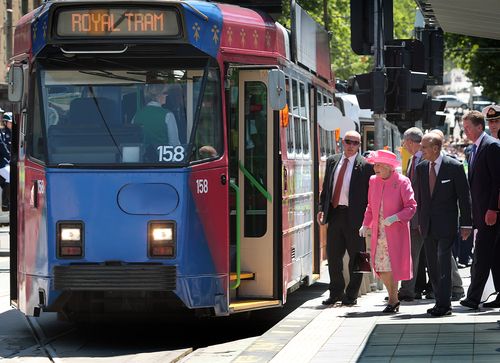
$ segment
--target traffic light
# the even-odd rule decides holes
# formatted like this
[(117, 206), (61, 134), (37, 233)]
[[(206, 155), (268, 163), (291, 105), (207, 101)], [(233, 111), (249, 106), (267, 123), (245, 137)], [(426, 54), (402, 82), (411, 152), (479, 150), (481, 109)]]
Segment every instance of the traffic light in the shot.
[(385, 100), (386, 78), (385, 73), (381, 71), (373, 71), (369, 73), (357, 75), (354, 78), (354, 83), (352, 86), (352, 92), (357, 96), (359, 107), (363, 109), (370, 109), (376, 113), (383, 113), (385, 110)]
[(425, 68), (424, 70), (428, 75), (427, 83), (435, 85), (443, 84), (443, 73), (444, 43), (443, 30), (440, 28), (433, 28), (427, 27), (425, 28), (416, 28), (415, 31), (416, 37), (423, 43), (425, 58)]
[(424, 45), (420, 40), (412, 39), (396, 39), (385, 43), (384, 59), (386, 67), (403, 67), (412, 71), (425, 72), (425, 49)]
[(386, 97), (386, 114), (394, 113), (399, 114), (421, 110), (423, 107), (426, 96), (426, 78), (427, 74), (422, 72), (415, 72), (405, 68), (388, 68), (387, 71), (388, 85)]
[(425, 99), (423, 110), (422, 125), (424, 129), (429, 129), (443, 126), (446, 119), (446, 115), (436, 114), (436, 112), (443, 112), (446, 106), (446, 101), (441, 100), (433, 99), (429, 97)]
[[(354, 52), (359, 55), (369, 55), (373, 54), (372, 47), (374, 44), (374, 32), (375, 16), (379, 13), (375, 11), (375, 4), (374, 0), (351, 0), (350, 4), (351, 32), (351, 46)], [(384, 35), (384, 41), (386, 42), (393, 39), (393, 0), (382, 0), (382, 10), (380, 13), (379, 21), (378, 23), (380, 27), (383, 23)]]

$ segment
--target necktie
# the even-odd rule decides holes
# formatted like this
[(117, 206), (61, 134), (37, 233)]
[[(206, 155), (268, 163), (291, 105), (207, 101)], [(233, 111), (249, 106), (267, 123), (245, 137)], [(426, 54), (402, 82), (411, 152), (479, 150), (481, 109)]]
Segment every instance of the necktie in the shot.
[(437, 177), (435, 169), (436, 162), (431, 162), (431, 166), (429, 174), (429, 184), (430, 192), (431, 196), (432, 196), (436, 181)]
[(474, 160), (477, 148), (477, 145), (475, 144), (473, 144), (471, 150), (470, 157), (469, 166), (471, 169), (474, 161)]
[(332, 198), (332, 206), (335, 208), (339, 205), (340, 194), (342, 187), (344, 177), (347, 167), (349, 160), (345, 157), (344, 160), (338, 175), (336, 184), (335, 185), (334, 192)]

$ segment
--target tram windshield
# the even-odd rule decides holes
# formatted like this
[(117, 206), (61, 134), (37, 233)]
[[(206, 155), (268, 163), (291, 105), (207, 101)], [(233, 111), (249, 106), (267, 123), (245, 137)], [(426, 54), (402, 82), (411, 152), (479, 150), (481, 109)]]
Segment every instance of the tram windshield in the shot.
[(216, 158), (222, 154), (222, 124), (220, 112), (220, 89), (217, 69), (208, 67), (196, 69), (175, 68), (141, 70), (133, 69), (42, 69), (39, 73), (39, 86), (35, 95), (35, 105), (39, 105), (34, 114), (31, 147), (28, 152), (34, 157), (54, 165), (87, 165), (104, 164), (119, 165), (135, 163), (162, 166), (174, 166)]

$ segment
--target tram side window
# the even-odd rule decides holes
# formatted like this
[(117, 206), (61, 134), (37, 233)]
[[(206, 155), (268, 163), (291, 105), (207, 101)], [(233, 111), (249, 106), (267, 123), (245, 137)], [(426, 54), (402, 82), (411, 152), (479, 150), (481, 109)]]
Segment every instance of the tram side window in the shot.
[(293, 97), (292, 102), (292, 110), (293, 120), (295, 148), (294, 149), (296, 154), (300, 154), (303, 152), (301, 132), (301, 125), (300, 118), (296, 116), (300, 114), (299, 107), (298, 84), (296, 80), (292, 80), (292, 93)]
[[(37, 159), (41, 161), (45, 161), (45, 153), (44, 151), (45, 145), (43, 133), (41, 110), (39, 107), (35, 107), (34, 109), (32, 125), (31, 130), (27, 130), (30, 134), (30, 147), (28, 151), (30, 155)], [(34, 94), (34, 105), (39, 104), (39, 93), (37, 88)], [(44, 109), (47, 110), (47, 108)]]
[[(320, 149), (320, 153), (321, 157), (326, 156), (326, 139), (325, 132), (326, 132), (320, 125), (319, 127), (319, 137)], [(322, 98), (323, 96), (321, 92), (318, 92), (317, 95), (316, 99), (316, 103), (318, 111), (318, 113), (322, 106)]]
[(293, 154), (294, 150), (294, 134), (293, 129), (292, 114), (291, 109), (292, 111), (290, 100), (291, 102), (290, 95), (290, 80), (287, 76), (286, 81), (286, 86), (287, 90), (286, 95), (287, 99), (287, 103), (289, 106), (288, 125), (286, 129), (287, 137), (287, 150), (289, 154)]
[(216, 82), (212, 80), (208, 80), (203, 97), (201, 108), (199, 112), (199, 118), (193, 145), (194, 155), (193, 160), (202, 160), (219, 156), (222, 152), (222, 142), (221, 137), (222, 133), (220, 107), (219, 92), (217, 92)]
[[(245, 147), (244, 166), (261, 186), (267, 187), (267, 165), (268, 161), (267, 148), (267, 89), (264, 83), (253, 81), (245, 82), (245, 107), (244, 111), (245, 117)], [(267, 232), (267, 199), (252, 183), (248, 178), (245, 178), (244, 209), (245, 226), (244, 231), (245, 237), (261, 237)]]
[(305, 88), (304, 84), (300, 82), (300, 110), (299, 108), (300, 114), (301, 126), (302, 142), (302, 146), (303, 154), (308, 155), (309, 153), (309, 124), (307, 108), (307, 102)]
[(326, 139), (325, 134), (325, 129), (324, 131), (321, 127), (319, 130), (319, 140), (321, 156), (326, 156), (326, 152), (325, 143)]
[(326, 153), (327, 157), (332, 155), (333, 154), (332, 149), (333, 151), (332, 146), (333, 141), (332, 138), (332, 132), (330, 131), (325, 130), (325, 145)]

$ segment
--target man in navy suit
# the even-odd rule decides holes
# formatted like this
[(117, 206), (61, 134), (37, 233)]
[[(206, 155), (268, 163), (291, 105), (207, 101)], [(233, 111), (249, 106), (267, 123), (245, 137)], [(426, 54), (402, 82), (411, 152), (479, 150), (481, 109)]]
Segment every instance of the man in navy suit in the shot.
[(424, 238), (424, 245), (428, 266), (428, 271), (435, 295), (436, 305), (426, 312), (434, 316), (451, 315), (451, 275), (452, 249), (459, 225), (462, 238), (466, 239), (472, 230), (472, 223), (470, 193), (465, 172), (461, 163), (457, 160), (442, 153), (443, 137), (434, 131), (423, 136), (421, 144), (423, 161), (416, 167), (416, 195), (418, 219), (421, 233)]
[[(465, 134), (473, 143), (468, 163), (468, 175), (472, 198), (473, 225), (477, 230), (475, 243), (473, 263), (471, 269), (471, 283), (468, 290), (466, 299), (462, 300), (461, 305), (477, 310), (491, 268), (494, 275), (500, 266), (499, 260), (495, 260), (494, 252), (497, 248), (500, 223), (498, 202), (500, 183), (500, 142), (485, 133), (485, 119), (483, 114), (477, 111), (471, 111), (463, 116), (463, 125)], [(495, 287), (496, 291), (500, 291), (499, 281), (497, 279)]]
[[(345, 305), (353, 305), (357, 303), (357, 298), (362, 279), (362, 274), (353, 272), (354, 262), (357, 253), (366, 249), (365, 239), (359, 236), (359, 230), (361, 226), (368, 200), (368, 187), (370, 176), (374, 174), (373, 166), (367, 163), (365, 158), (358, 153), (360, 145), (360, 134), (355, 131), (347, 131), (342, 141), (344, 149), (344, 153), (333, 155), (327, 159), (326, 167), (322, 190), (320, 195), (319, 208), (317, 219), (320, 224), (328, 223), (327, 234), (327, 254), (330, 283), (329, 287), (330, 293), (329, 298), (323, 301), (323, 305), (330, 305), (340, 301)], [(343, 273), (343, 259), (346, 250), (350, 257), (349, 268), (350, 279), (346, 288)]]
[[(491, 136), (498, 140), (500, 139), (500, 105), (491, 105), (484, 108), (482, 112), (485, 117), (486, 122), (487, 121)], [(497, 263), (492, 265), (492, 275), (495, 286), (498, 293), (498, 287), (500, 284), (500, 268), (498, 262), (500, 260), (500, 227), (497, 236), (497, 240), (495, 245), (494, 256), (494, 261), (497, 261)], [(496, 299), (491, 302), (484, 303), (482, 307), (493, 308), (500, 308), (500, 293), (497, 294)], [(499, 204), (500, 202), (500, 195), (499, 197)], [(498, 208), (500, 209), (500, 203)]]

